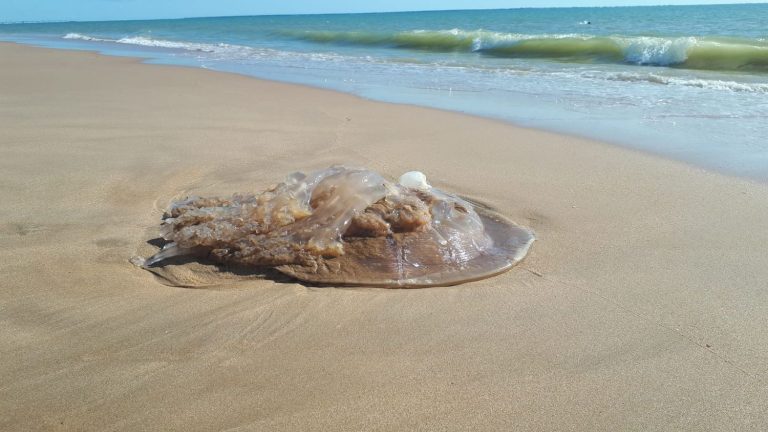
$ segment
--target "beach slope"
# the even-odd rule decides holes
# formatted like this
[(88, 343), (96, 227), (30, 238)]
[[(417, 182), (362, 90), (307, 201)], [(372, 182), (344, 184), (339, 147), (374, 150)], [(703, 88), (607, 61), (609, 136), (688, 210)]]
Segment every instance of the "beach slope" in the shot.
[[(764, 430), (768, 422), (768, 236), (768, 187), (608, 145), (447, 112), (373, 102), (333, 92), (202, 70), (142, 64), (134, 59), (0, 44), (0, 276), (0, 429), (5, 430), (665, 430)], [(172, 287), (128, 262), (133, 255), (150, 253), (162, 212), (170, 200), (187, 195), (259, 191), (293, 171), (323, 168), (334, 163), (366, 166), (392, 178), (412, 169), (424, 171), (436, 186), (480, 201), (536, 231), (538, 239), (524, 263), (499, 277), (455, 287), (417, 290), (311, 288), (285, 280), (255, 280), (193, 289)]]

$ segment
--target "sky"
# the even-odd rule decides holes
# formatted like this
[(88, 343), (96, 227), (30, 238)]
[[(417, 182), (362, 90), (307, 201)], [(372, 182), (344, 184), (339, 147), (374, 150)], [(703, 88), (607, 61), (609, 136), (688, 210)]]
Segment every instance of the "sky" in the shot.
[(762, 3), (766, 0), (721, 0), (717, 1), (697, 0), (287, 0), (94, 0), (0, 0), (0, 22), (74, 20), (80, 21), (103, 20), (173, 18), (213, 16), (318, 13), (340, 13), (462, 9), (516, 8), (523, 7), (569, 7), (674, 4)]

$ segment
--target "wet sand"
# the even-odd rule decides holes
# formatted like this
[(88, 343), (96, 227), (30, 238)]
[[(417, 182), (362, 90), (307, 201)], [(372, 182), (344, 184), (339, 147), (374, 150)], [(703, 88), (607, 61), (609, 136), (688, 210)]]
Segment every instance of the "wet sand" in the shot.
[[(208, 71), (142, 64), (132, 59), (0, 44), (0, 275), (0, 429), (5, 430), (701, 430), (764, 430), (768, 424), (768, 229), (768, 187), (604, 144), (441, 111), (373, 102), (333, 92)], [(253, 280), (195, 289), (171, 287), (128, 262), (132, 256), (147, 253), (166, 203), (188, 193), (215, 195), (261, 190), (293, 171), (319, 169), (334, 163), (366, 166), (392, 178), (412, 169), (424, 171), (435, 185), (483, 202), (536, 231), (538, 238), (525, 262), (501, 276), (456, 287), (410, 290), (312, 288), (284, 280)]]

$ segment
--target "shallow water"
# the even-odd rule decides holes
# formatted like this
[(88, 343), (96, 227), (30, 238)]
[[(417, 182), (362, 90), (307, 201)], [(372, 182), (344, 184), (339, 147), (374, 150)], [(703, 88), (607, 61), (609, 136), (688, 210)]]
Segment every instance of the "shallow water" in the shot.
[(0, 25), (0, 38), (58, 48), (95, 49), (109, 54), (143, 56), (157, 62), (208, 68), (335, 89), (378, 100), (425, 105), (511, 121), (515, 123), (606, 140), (732, 174), (768, 180), (768, 72), (768, 4), (716, 6), (536, 9), (343, 15), (246, 17), (87, 23), (60, 23)]

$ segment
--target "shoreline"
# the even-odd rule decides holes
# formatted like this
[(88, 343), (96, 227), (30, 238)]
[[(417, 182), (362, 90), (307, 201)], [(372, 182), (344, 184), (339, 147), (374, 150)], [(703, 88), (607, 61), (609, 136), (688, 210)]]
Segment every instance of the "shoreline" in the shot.
[[(434, 109), (372, 101), (344, 93), (207, 70), (143, 63), (138, 59), (0, 43), (6, 66), (0, 70), (0, 167), (0, 197), (8, 204), (0, 210), (0, 268), (6, 287), (0, 294), (1, 407), (0, 429), (131, 430), (148, 428), (179, 429), (346, 430), (378, 429), (501, 430), (759, 430), (767, 423), (768, 335), (768, 256), (761, 253), (768, 241), (763, 225), (768, 209), (767, 185), (601, 142), (513, 126), (505, 122)], [(333, 163), (361, 164), (392, 178), (412, 169), (424, 171), (435, 186), (487, 203), (508, 218), (535, 231), (538, 239), (521, 265), (493, 278), (452, 287), (411, 290), (313, 288), (287, 281), (251, 280), (204, 289), (170, 288), (128, 261), (134, 255), (149, 256), (164, 207), (174, 198), (188, 194), (218, 195), (261, 190), (293, 171), (323, 168)], [(180, 265), (179, 274), (195, 278)]]
[[(527, 125), (522, 121), (511, 119), (507, 119), (499, 115), (483, 115), (457, 109), (447, 108), (414, 102), (400, 102), (381, 99), (330, 87), (324, 87), (318, 84), (306, 83), (270, 77), (266, 78), (239, 71), (229, 70), (213, 69), (192, 64), (176, 63), (171, 62), (161, 57), (151, 57), (135, 56), (131, 54), (121, 54), (117, 51), (111, 51), (105, 48), (83, 46), (82, 48), (70, 47), (49, 46), (42, 42), (0, 41), (0, 42), (46, 49), (61, 50), (73, 52), (89, 52), (101, 56), (133, 59), (142, 64), (209, 71), (215, 73), (230, 74), (257, 80), (272, 82), (344, 94), (363, 100), (380, 103), (430, 109), (498, 122), (518, 128), (574, 138), (581, 140), (595, 142), (654, 157), (679, 163), (692, 168), (762, 184), (768, 184), (768, 177), (758, 174), (740, 173), (735, 169), (719, 168), (701, 161), (695, 161), (687, 157), (675, 157), (673, 153), (665, 153), (657, 149), (645, 148), (641, 145), (627, 141), (623, 142), (617, 139), (613, 139), (581, 133), (543, 126)], [(56, 40), (47, 42), (54, 45)]]

